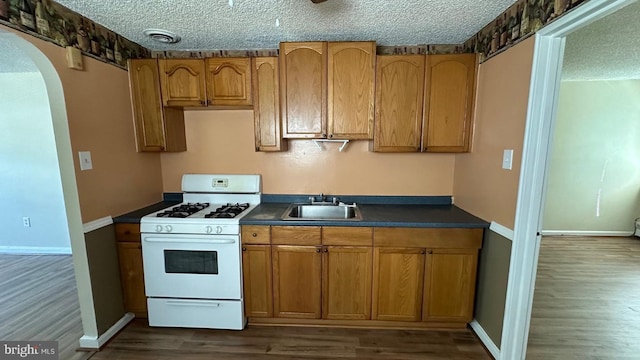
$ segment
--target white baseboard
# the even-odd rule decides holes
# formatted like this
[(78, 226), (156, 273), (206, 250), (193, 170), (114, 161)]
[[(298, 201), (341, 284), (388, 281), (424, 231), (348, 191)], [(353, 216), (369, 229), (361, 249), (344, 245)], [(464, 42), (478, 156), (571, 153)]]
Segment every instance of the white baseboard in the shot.
[(83, 230), (85, 234), (87, 233), (109, 225), (113, 224), (113, 220), (111, 216), (107, 216), (102, 218), (91, 221), (83, 224)]
[(98, 337), (90, 336), (85, 335), (80, 338), (79, 343), (81, 348), (92, 349), (99, 349), (121, 330), (131, 321), (134, 319), (134, 314), (129, 312), (128, 312), (119, 320), (104, 333)]
[(470, 324), (470, 325), (485, 346), (495, 359), (499, 359), (500, 354), (500, 350), (491, 339), (480, 324), (474, 319)]
[(489, 229), (494, 232), (506, 238), (511, 241), (513, 241), (514, 237), (514, 232), (513, 230), (506, 227), (493, 221), (492, 221)]
[(581, 231), (559, 230), (542, 230), (541, 233), (544, 236), (618, 236), (625, 237), (633, 235), (633, 231)]
[(3, 254), (28, 255), (68, 255), (72, 254), (71, 247), (46, 247), (36, 246), (32, 247), (26, 246), (0, 246), (0, 253)]

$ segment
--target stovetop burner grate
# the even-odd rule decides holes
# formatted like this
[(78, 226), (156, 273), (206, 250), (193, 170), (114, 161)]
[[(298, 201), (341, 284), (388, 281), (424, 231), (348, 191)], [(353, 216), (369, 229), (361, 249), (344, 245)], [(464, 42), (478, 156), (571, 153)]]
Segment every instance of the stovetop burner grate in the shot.
[(238, 203), (234, 204), (230, 203), (227, 204), (219, 207), (215, 210), (203, 216), (206, 218), (233, 218), (247, 209), (251, 205), (248, 203)]
[(188, 203), (184, 204), (171, 208), (173, 209), (162, 211), (164, 212), (157, 213), (156, 217), (166, 217), (181, 218), (185, 218), (189, 216), (210, 206), (210, 203)]

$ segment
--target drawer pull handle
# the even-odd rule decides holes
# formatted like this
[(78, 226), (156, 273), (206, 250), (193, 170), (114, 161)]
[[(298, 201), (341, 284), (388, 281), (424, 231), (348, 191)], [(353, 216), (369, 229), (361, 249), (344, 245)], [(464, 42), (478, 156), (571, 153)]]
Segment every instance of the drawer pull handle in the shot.
[(252, 233), (253, 238), (254, 237), (257, 237), (257, 233), (253, 232), (255, 233)]

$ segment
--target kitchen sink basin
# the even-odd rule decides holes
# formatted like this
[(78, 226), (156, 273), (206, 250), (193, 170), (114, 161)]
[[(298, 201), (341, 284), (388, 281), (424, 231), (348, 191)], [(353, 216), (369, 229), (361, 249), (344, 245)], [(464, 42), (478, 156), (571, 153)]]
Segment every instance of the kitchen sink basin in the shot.
[(328, 220), (355, 221), (363, 220), (359, 209), (356, 204), (351, 205), (341, 204), (337, 205), (313, 204), (291, 204), (284, 213), (281, 220), (303, 220), (307, 221), (311, 220), (326, 221)]

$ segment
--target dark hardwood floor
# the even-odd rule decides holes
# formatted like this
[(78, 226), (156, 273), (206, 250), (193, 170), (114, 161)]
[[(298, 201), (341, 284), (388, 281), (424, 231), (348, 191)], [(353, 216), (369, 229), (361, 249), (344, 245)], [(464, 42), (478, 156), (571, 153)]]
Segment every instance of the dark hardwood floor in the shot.
[(164, 328), (149, 328), (145, 320), (136, 319), (99, 352), (93, 356), (90, 360), (115, 359), (119, 360), (174, 359), (188, 360), (203, 359), (229, 360), (234, 359), (282, 359), (286, 360), (301, 359), (393, 359), (397, 360), (428, 359), (491, 359), (482, 346), (479, 340), (468, 330), (444, 331), (421, 331), (375, 330), (309, 327), (283, 327), (249, 326), (242, 331)]
[(0, 254), (0, 308), (0, 339), (8, 341), (59, 341), (60, 360), (77, 360), (88, 359), (92, 353), (77, 351), (79, 338), (83, 335), (75, 278), (71, 255), (12, 255)]
[(640, 359), (640, 238), (594, 237), (544, 237), (541, 244), (527, 355), (527, 360), (582, 359)]

